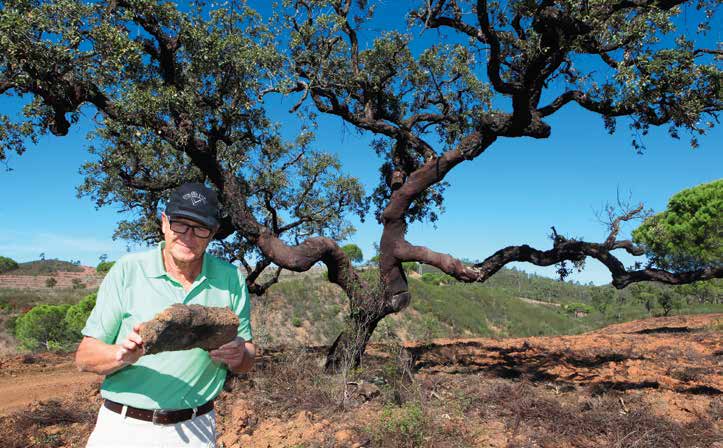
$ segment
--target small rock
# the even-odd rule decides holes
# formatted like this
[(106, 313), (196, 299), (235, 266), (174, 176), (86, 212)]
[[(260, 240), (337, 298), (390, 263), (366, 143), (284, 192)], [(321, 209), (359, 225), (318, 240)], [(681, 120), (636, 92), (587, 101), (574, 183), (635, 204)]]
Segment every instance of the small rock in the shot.
[(367, 401), (371, 400), (380, 394), (380, 389), (376, 385), (369, 383), (361, 382), (357, 387), (356, 392), (358, 396), (363, 397)]
[(351, 432), (347, 430), (341, 430), (336, 432), (334, 436), (337, 443), (344, 443), (348, 444), (351, 440), (353, 436)]

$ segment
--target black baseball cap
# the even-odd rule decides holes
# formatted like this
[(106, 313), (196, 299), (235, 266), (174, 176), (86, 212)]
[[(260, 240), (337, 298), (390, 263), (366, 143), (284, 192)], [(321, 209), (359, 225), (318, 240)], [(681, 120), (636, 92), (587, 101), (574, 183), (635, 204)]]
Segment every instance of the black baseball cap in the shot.
[(186, 218), (198, 222), (211, 229), (214, 229), (219, 226), (219, 205), (216, 192), (200, 183), (184, 183), (174, 190), (167, 205), (165, 213), (170, 218)]

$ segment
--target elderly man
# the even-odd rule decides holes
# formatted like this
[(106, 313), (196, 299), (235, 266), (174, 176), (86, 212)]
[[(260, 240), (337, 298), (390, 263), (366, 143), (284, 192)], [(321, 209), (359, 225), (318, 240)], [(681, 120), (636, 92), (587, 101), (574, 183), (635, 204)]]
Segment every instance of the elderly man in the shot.
[[(212, 402), (222, 389), (228, 370), (235, 373), (248, 371), (254, 363), (255, 348), (251, 341), (250, 304), (244, 279), (236, 267), (204, 252), (219, 226), (219, 209), (215, 192), (198, 183), (187, 183), (175, 189), (161, 218), (164, 241), (154, 250), (125, 256), (118, 260), (105, 278), (98, 292), (97, 302), (82, 332), (84, 337), (76, 353), (76, 363), (80, 370), (93, 372), (106, 376), (100, 391), (105, 403), (100, 410), (95, 428), (88, 441), (88, 447), (215, 447), (215, 415)], [(240, 318), (238, 338), (211, 352), (196, 349), (143, 356), (139, 325), (174, 303), (193, 304), (231, 308)]]

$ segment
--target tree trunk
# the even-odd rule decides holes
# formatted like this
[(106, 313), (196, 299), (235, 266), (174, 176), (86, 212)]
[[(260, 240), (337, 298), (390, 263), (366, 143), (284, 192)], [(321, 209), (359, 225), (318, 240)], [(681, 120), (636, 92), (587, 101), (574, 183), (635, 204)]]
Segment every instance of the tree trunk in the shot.
[(380, 320), (391, 312), (380, 311), (374, 312), (361, 312), (353, 313), (349, 321), (346, 329), (340, 333), (328, 351), (325, 367), (327, 372), (339, 372), (359, 366), (367, 344), (377, 325)]

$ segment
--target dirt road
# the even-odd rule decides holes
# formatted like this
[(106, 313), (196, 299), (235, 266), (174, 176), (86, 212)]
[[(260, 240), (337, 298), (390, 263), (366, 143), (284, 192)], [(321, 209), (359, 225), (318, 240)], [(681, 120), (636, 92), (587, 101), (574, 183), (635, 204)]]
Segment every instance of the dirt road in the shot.
[(27, 409), (31, 403), (35, 401), (55, 399), (61, 400), (87, 390), (90, 385), (101, 380), (100, 376), (90, 373), (80, 373), (71, 362), (55, 366), (48, 371), (28, 372), (11, 373), (0, 376), (0, 397), (4, 397), (0, 401), (0, 415), (6, 415), (20, 409)]

